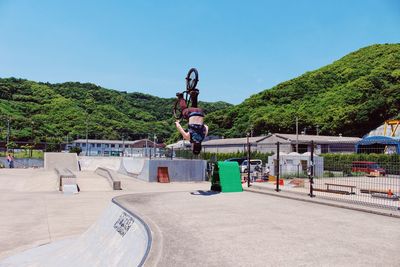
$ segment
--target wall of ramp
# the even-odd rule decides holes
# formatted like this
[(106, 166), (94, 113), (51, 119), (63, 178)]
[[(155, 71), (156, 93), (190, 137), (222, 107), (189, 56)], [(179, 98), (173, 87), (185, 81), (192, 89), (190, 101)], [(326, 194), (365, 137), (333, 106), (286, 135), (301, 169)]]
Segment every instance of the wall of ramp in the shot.
[(143, 171), (145, 165), (150, 160), (143, 158), (131, 158), (123, 157), (125, 158), (121, 158), (121, 163), (118, 172), (125, 175), (136, 177)]
[(134, 214), (125, 209), (113, 200), (112, 203), (95, 224), (90, 227), (86, 232), (76, 239), (61, 243), (58, 242), (27, 251), (8, 258), (0, 262), (0, 266), (43, 266), (48, 267), (53, 266), (62, 267), (105, 266), (103, 267), (116, 266), (122, 267), (129, 266), (142, 266), (146, 259), (150, 250), (152, 239), (150, 230), (144, 221)]
[(79, 161), (81, 168), (82, 171), (86, 170), (89, 171), (94, 171), (98, 168), (103, 168), (110, 169), (116, 171), (118, 171), (120, 167), (122, 158), (118, 157), (99, 157), (81, 156), (80, 158), (79, 156)]
[(136, 177), (142, 180), (152, 182), (157, 182), (157, 173), (158, 167), (168, 167), (168, 174), (171, 182), (186, 182), (193, 181), (197, 182), (204, 181), (206, 176), (206, 160), (180, 160), (176, 159), (172, 160), (168, 159), (156, 159), (150, 160), (146, 159), (141, 172)]
[(51, 171), (55, 169), (56, 168), (61, 169), (61, 170), (66, 168), (72, 171), (79, 171), (78, 158), (76, 153), (63, 153), (51, 152), (48, 152), (44, 153), (44, 169), (47, 170)]

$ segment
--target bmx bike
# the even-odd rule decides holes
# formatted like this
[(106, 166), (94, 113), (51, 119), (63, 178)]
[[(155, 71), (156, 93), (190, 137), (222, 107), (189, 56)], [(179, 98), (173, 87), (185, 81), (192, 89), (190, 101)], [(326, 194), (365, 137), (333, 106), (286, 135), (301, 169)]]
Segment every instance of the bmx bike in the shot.
[[(187, 74), (186, 78), (186, 90), (182, 92), (183, 96), (185, 100), (187, 108), (188, 106), (189, 108), (192, 102), (192, 101), (190, 93), (195, 90), (199, 90), (196, 87), (199, 80), (198, 77), (199, 77), (198, 72), (196, 68), (191, 68)], [(183, 115), (179, 105), (180, 100), (178, 97), (174, 103), (173, 112), (175, 119), (181, 119)]]

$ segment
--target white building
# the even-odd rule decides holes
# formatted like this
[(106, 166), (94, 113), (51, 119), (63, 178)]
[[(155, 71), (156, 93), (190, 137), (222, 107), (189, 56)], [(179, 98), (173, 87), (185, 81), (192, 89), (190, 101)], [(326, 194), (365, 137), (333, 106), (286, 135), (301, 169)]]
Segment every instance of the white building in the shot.
[[(294, 152), (288, 154), (284, 153), (280, 153), (279, 162), (279, 169), (280, 177), (307, 177), (307, 172), (312, 165), (311, 158), (311, 154), (312, 153), (308, 152), (301, 154)], [(322, 157), (315, 155), (313, 157), (314, 173), (314, 177), (323, 177), (324, 167), (324, 161)], [(270, 174), (275, 176), (277, 173), (277, 169), (278, 163), (277, 158), (277, 154), (268, 157), (268, 161), (267, 166), (270, 170)]]
[[(355, 137), (331, 136), (313, 135), (309, 135), (299, 134), (298, 136), (294, 134), (281, 134), (278, 133), (265, 136), (253, 137), (249, 138), (251, 146), (251, 151), (256, 151), (264, 153), (276, 153), (278, 141), (280, 144), (280, 152), (285, 153), (298, 152), (300, 153), (311, 152), (311, 142), (314, 141), (314, 150), (315, 154), (328, 153), (351, 153), (355, 152), (355, 144), (362, 139)], [(242, 152), (247, 150), (247, 138), (229, 138), (225, 139), (216, 139), (203, 142), (203, 152), (222, 153), (229, 153)]]
[[(73, 146), (80, 147), (82, 150), (81, 155), (96, 156), (123, 156), (121, 155), (130, 156), (146, 156), (150, 155), (150, 153), (154, 154), (154, 142), (148, 139), (144, 139), (132, 141), (116, 140), (111, 140), (79, 139), (72, 142), (72, 143), (69, 147)], [(157, 154), (162, 146), (163, 148), (163, 144), (155, 144)]]
[[(231, 153), (242, 152), (247, 151), (247, 137), (243, 138), (237, 138), (215, 139), (207, 141), (202, 142), (203, 152), (220, 153)], [(266, 138), (266, 136), (262, 136), (258, 137), (250, 137), (249, 140), (251, 151), (257, 151), (257, 143)]]

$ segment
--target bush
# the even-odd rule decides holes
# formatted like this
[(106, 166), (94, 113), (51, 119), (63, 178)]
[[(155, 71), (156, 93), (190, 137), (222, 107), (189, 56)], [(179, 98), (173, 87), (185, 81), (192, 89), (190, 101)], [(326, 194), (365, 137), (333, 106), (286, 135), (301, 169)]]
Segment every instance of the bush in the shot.
[(71, 147), (69, 150), (69, 153), (76, 153), (78, 156), (82, 151), (83, 150), (79, 147), (77, 146), (73, 146), (75, 147)]

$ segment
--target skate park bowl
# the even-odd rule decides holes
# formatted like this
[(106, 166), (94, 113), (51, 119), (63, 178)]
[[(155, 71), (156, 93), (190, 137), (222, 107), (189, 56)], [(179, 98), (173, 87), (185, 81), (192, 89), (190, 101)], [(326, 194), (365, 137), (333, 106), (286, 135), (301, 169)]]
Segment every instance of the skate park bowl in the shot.
[(68, 267), (73, 266), (77, 267), (90, 266), (119, 266), (123, 267), (128, 266), (142, 266), (148, 256), (152, 242), (152, 237), (150, 229), (145, 222), (133, 213), (124, 208), (114, 199), (110, 205), (98, 220), (84, 233), (80, 237), (55, 242), (26, 251), (7, 258), (0, 262), (0, 266), (49, 266)]

